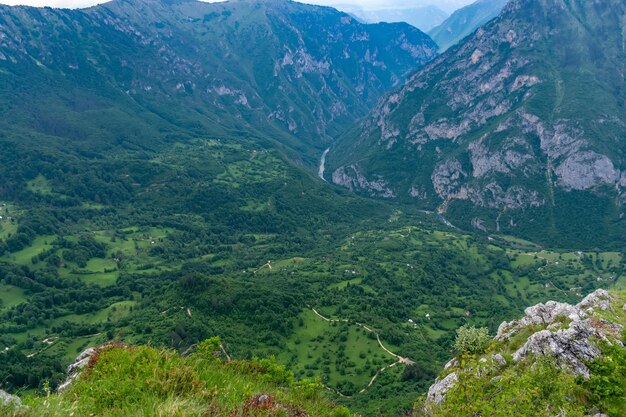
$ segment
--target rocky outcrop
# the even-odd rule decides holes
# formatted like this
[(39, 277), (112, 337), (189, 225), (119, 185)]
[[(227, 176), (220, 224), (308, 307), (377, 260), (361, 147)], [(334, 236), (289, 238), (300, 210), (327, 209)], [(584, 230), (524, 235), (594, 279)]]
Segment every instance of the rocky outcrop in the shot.
[(446, 393), (459, 381), (458, 375), (454, 372), (452, 372), (444, 378), (438, 381), (430, 387), (427, 395), (428, 401), (431, 401), (437, 404), (440, 404), (444, 401)]
[(333, 183), (341, 185), (351, 190), (366, 190), (371, 194), (380, 197), (387, 198), (391, 198), (395, 197), (395, 193), (387, 186), (387, 182), (384, 178), (380, 178), (369, 180), (363, 175), (357, 165), (353, 165), (348, 167), (343, 167), (333, 172), (332, 179)]
[(73, 382), (79, 378), (81, 372), (89, 363), (92, 357), (97, 353), (97, 349), (93, 348), (88, 348), (79, 355), (73, 363), (68, 366), (67, 370), (67, 374), (66, 381), (58, 387), (57, 391), (60, 393), (67, 389)]
[(5, 406), (14, 406), (19, 407), (23, 404), (20, 398), (14, 395), (12, 395), (2, 390), (0, 390), (0, 405)]
[[(607, 290), (599, 289), (586, 297), (576, 305), (552, 301), (526, 308), (524, 318), (510, 322), (502, 322), (494, 340), (505, 346), (514, 337), (530, 328), (535, 330), (520, 347), (510, 354), (514, 363), (530, 360), (539, 356), (552, 358), (559, 367), (574, 375), (589, 379), (590, 371), (587, 364), (603, 354), (599, 341), (612, 345), (624, 346), (621, 340), (624, 329), (623, 325), (606, 319), (596, 313), (612, 311), (611, 302), (615, 299)], [(445, 399), (446, 393), (468, 372), (483, 375), (481, 368), (459, 369), (460, 361), (453, 359), (446, 366), (447, 377), (438, 380), (430, 387), (427, 398), (430, 403), (441, 404)], [(493, 354), (488, 357), (481, 358), (479, 362), (489, 367), (503, 367), (507, 365), (506, 359), (500, 354)]]
[(522, 319), (510, 322), (503, 322), (500, 326), (497, 333), (496, 340), (502, 341), (508, 339), (513, 335), (517, 333), (524, 327), (535, 325), (549, 325), (554, 323), (559, 319), (565, 319), (570, 321), (581, 320), (587, 317), (587, 314), (577, 307), (565, 303), (561, 303), (553, 301), (550, 301), (544, 304), (540, 304), (530, 307), (525, 310), (525, 315)]
[[(459, 375), (457, 371), (453, 371), (443, 378), (438, 378), (434, 384), (429, 389), (427, 396), (427, 401), (436, 404), (441, 404), (445, 399), (446, 393), (456, 385), (459, 381)], [(500, 368), (506, 365), (507, 363), (506, 359), (500, 354), (493, 354), (489, 357), (481, 358), (480, 362), (484, 366), (496, 368)], [(447, 363), (444, 369), (449, 370), (459, 366), (459, 361), (455, 358)], [(477, 369), (476, 372), (481, 373), (483, 369)]]
[(619, 340), (623, 329), (622, 325), (592, 316), (594, 310), (610, 310), (611, 295), (605, 290), (600, 289), (584, 298), (580, 303), (574, 306), (568, 304), (551, 301), (545, 304), (540, 304), (525, 310), (525, 317), (520, 320), (508, 323), (504, 323), (500, 326), (496, 340), (505, 341), (527, 326), (539, 325), (547, 328), (531, 335), (523, 346), (513, 354), (514, 361), (521, 361), (533, 355), (553, 357), (559, 365), (575, 374), (588, 378), (589, 370), (585, 363), (601, 356), (601, 351), (597, 346), (597, 340), (603, 340), (609, 343), (623, 343)]
[(611, 309), (610, 302), (612, 298), (608, 291), (600, 289), (586, 296), (577, 306), (579, 308), (585, 310), (594, 309), (598, 309), (606, 311)]
[(585, 363), (601, 356), (601, 351), (591, 339), (615, 340), (623, 329), (621, 326), (601, 320), (594, 322), (591, 318), (586, 320), (572, 322), (568, 328), (556, 331), (544, 330), (533, 334), (523, 346), (513, 354), (513, 359), (518, 362), (534, 355), (553, 357), (559, 365), (570, 370), (573, 374), (589, 378), (590, 376), (589, 370)]

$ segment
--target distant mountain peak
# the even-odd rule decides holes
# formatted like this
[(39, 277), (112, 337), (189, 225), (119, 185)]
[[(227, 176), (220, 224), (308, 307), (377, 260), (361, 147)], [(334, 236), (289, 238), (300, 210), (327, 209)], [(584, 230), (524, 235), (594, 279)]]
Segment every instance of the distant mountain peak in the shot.
[(479, 0), (456, 11), (442, 23), (428, 32), (431, 37), (440, 47), (444, 51), (461, 41), (464, 38), (472, 33), (478, 28), (496, 17), (506, 5), (508, 0)]

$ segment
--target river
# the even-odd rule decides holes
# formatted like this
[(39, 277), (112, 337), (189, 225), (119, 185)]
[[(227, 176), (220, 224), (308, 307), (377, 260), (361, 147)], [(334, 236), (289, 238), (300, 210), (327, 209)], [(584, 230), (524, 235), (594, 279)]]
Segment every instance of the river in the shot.
[(323, 153), (321, 157), (319, 166), (318, 175), (322, 180), (327, 181), (324, 177), (325, 169), (326, 158), (331, 148), (327, 148)]

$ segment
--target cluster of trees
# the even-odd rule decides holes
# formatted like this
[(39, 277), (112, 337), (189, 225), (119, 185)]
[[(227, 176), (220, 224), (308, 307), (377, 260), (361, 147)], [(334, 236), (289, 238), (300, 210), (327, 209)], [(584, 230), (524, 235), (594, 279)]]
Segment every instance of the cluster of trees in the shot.
[(16, 232), (10, 236), (4, 241), (0, 239), (0, 256), (9, 252), (15, 252), (30, 246), (37, 236), (52, 234), (58, 230), (59, 221), (53, 214), (48, 211), (35, 209), (30, 211), (28, 215), (20, 218)]
[(2, 379), (0, 385), (0, 389), (11, 391), (25, 387), (32, 387), (40, 389), (44, 389), (44, 384), (48, 383), (52, 386), (56, 386), (64, 380), (64, 367), (58, 358), (52, 358), (46, 355), (40, 355), (36, 357), (29, 358), (18, 350), (14, 349), (0, 351), (0, 366)]

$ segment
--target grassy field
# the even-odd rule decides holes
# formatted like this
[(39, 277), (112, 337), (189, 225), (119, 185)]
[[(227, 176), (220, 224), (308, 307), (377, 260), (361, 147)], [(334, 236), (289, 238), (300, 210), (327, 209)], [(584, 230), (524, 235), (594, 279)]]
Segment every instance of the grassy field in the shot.
[(37, 177), (27, 183), (27, 189), (32, 192), (37, 194), (46, 195), (52, 195), (53, 193), (52, 187), (49, 181), (40, 173)]
[[(166, 240), (169, 233), (174, 233), (173, 229), (163, 228), (129, 228), (122, 231), (122, 235), (118, 236), (115, 232), (103, 231), (95, 231), (91, 233), (95, 240), (106, 245), (107, 250), (106, 258), (90, 258), (84, 267), (82, 267), (73, 262), (65, 261), (57, 268), (59, 273), (63, 278), (74, 279), (104, 287), (115, 285), (121, 270), (129, 272), (155, 272), (161, 270), (171, 270), (172, 266), (155, 257), (149, 255), (150, 249), (161, 244)], [(4, 255), (0, 260), (39, 269), (45, 266), (46, 262), (41, 260), (33, 262), (34, 257), (52, 249), (55, 255), (62, 259), (66, 250), (54, 245), (57, 236), (51, 235), (37, 237), (31, 245), (17, 252)], [(66, 235), (64, 239), (71, 242), (78, 242), (78, 236)]]
[(32, 258), (52, 248), (53, 246), (53, 242), (57, 237), (53, 235), (48, 235), (46, 236), (40, 236), (35, 239), (32, 245), (14, 253), (3, 256), (3, 260), (15, 263), (21, 265), (33, 265)]
[(27, 301), (27, 297), (25, 295), (23, 290), (17, 287), (11, 285), (5, 284), (0, 284), (0, 310), (6, 310), (18, 305)]
[(6, 239), (15, 233), (18, 227), (17, 222), (14, 217), (19, 215), (19, 211), (15, 207), (14, 205), (0, 202), (0, 239)]
[(394, 363), (395, 359), (381, 349), (372, 333), (355, 324), (339, 322), (328, 322), (316, 315), (310, 310), (306, 310), (300, 316), (293, 335), (290, 339), (283, 354), (278, 359), (287, 363), (295, 371), (297, 376), (304, 377), (320, 376), (326, 385), (345, 394), (354, 394), (362, 389), (366, 388), (371, 379), (381, 367)]

